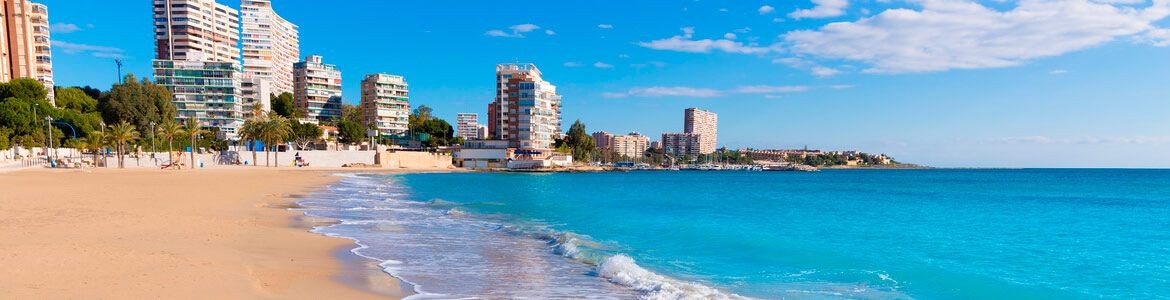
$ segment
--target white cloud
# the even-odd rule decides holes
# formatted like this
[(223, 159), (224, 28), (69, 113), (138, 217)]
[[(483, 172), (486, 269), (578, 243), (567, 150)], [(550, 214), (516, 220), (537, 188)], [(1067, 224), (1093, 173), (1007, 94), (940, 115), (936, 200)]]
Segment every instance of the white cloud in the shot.
[(838, 90), (849, 89), (853, 88), (856, 86), (854, 85), (834, 85), (830, 86), (830, 88)]
[(1050, 1), (1044, 0), (1020, 0), (1012, 10), (1000, 11), (975, 3), (950, 0), (920, 0), (921, 9), (890, 9), (858, 21), (830, 23), (816, 30), (792, 31), (781, 36), (793, 52), (822, 58), (858, 61), (872, 65), (864, 71), (872, 73), (898, 73), (1005, 67), (1016, 66), (1035, 59), (1059, 55), (1100, 45), (1120, 37), (1139, 35), (1153, 29), (1151, 23), (1170, 15), (1170, 0), (1154, 0), (1153, 5), (1143, 9), (1095, 3), (1087, 0)]
[(733, 32), (741, 34), (745, 34), (750, 32), (752, 29), (749, 27), (744, 27), (742, 28), (741, 28), (733, 30)]
[(65, 34), (82, 30), (78, 25), (74, 24), (66, 23), (57, 23), (50, 26), (50, 33)]
[(822, 66), (816, 66), (811, 69), (811, 73), (815, 76), (820, 77), (831, 77), (836, 75), (840, 73), (840, 71), (836, 69), (831, 68)]
[(775, 23), (780, 23), (785, 22), (785, 19), (778, 17), (774, 18), (773, 18), (772, 22)]
[(1157, 28), (1149, 31), (1141, 38), (1150, 44), (1151, 44), (1157, 47), (1165, 47), (1170, 46), (1170, 29), (1162, 28)]
[(729, 9), (725, 8), (721, 8), (720, 7), (719, 12), (729, 12)]
[(773, 48), (750, 45), (725, 39), (716, 40), (708, 39), (693, 40), (694, 29), (691, 27), (681, 28), (684, 34), (680, 36), (638, 43), (640, 46), (653, 49), (695, 53), (708, 53), (715, 50), (731, 53), (748, 54), (764, 54), (774, 51)]
[(758, 10), (759, 14), (763, 15), (773, 13), (775, 10), (775, 8), (769, 5), (762, 5)]
[(580, 63), (576, 62), (566, 62), (562, 64), (564, 65), (563, 66), (572, 68), (573, 67), (580, 67), (581, 65)]
[(592, 65), (596, 68), (603, 69), (609, 69), (614, 67), (613, 65), (606, 63), (598, 61), (599, 62), (596, 62)]
[[(484, 33), (486, 35), (496, 37), (521, 38), (525, 37), (524, 33), (528, 33), (541, 28), (540, 26), (533, 24), (527, 24), (522, 24), (514, 25), (509, 27), (510, 32), (502, 30), (496, 29), (490, 30)], [(547, 34), (552, 35), (556, 33), (549, 30), (545, 33)]]
[(724, 35), (724, 39), (729, 40), (733, 40), (737, 38), (737, 35), (734, 33), (725, 33)]
[(545, 33), (547, 35), (556, 35), (556, 32), (552, 30), (547, 30), (546, 28)]
[(849, 5), (848, 0), (811, 0), (816, 5), (810, 9), (799, 9), (789, 14), (789, 17), (796, 19), (807, 18), (824, 18), (841, 16), (845, 14), (845, 9)]
[(618, 57), (620, 58), (627, 59), (625, 58), (630, 58), (630, 55), (626, 54), (619, 54)]
[(1060, 75), (1068, 73), (1068, 70), (1058, 69), (1057, 70), (1053, 70), (1048, 72), (1048, 74), (1053, 75)]
[(85, 54), (87, 53), (95, 57), (104, 58), (125, 58), (125, 51), (120, 48), (104, 46), (71, 43), (66, 41), (52, 40), (50, 45), (55, 49), (60, 50), (66, 54)]
[(611, 24), (600, 24), (596, 26), (601, 29), (612, 29), (615, 27)]
[(809, 91), (809, 87), (805, 86), (780, 86), (758, 85), (753, 85), (751, 86), (744, 86), (738, 87), (732, 91), (736, 93), (757, 94), (767, 94), (788, 93)]

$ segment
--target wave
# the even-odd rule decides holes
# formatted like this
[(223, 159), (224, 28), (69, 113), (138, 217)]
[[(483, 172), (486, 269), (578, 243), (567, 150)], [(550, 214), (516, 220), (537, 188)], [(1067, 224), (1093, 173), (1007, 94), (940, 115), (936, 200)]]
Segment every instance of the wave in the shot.
[(752, 299), (732, 293), (725, 293), (715, 288), (698, 283), (683, 281), (655, 273), (638, 265), (630, 256), (623, 254), (605, 255), (600, 243), (594, 242), (586, 236), (567, 231), (547, 230), (547, 233), (537, 234), (537, 238), (548, 241), (556, 254), (572, 259), (578, 262), (593, 265), (597, 276), (607, 280), (612, 283), (630, 288), (642, 293), (642, 299), (656, 300), (679, 299)]
[[(482, 215), (466, 212), (467, 205), (441, 199), (419, 202), (401, 200), (405, 194), (393, 193), (390, 199), (382, 192), (370, 193), (367, 189), (368, 194), (384, 201), (404, 204), (412, 209), (391, 206), (369, 205), (335, 209), (345, 211), (383, 211), (406, 212), (416, 209), (435, 210), (441, 215), (468, 222), (479, 223), (512, 235), (544, 241), (552, 253), (592, 269), (592, 274), (611, 283), (634, 291), (642, 299), (751, 299), (732, 293), (728, 293), (701, 283), (684, 281), (653, 272), (639, 265), (627, 254), (617, 252), (611, 246), (595, 241), (588, 236), (569, 231), (554, 230), (543, 224), (511, 224), (497, 220), (489, 215)], [(379, 261), (384, 272), (410, 285), (416, 294), (406, 299), (448, 299), (452, 296), (424, 290), (423, 286), (401, 275), (402, 261), (383, 259), (362, 254), (369, 247), (359, 239), (349, 236), (322, 232), (319, 226), (314, 232), (353, 240), (358, 247), (350, 251), (356, 255)], [(372, 186), (382, 186), (386, 184), (373, 177), (351, 174), (335, 174), (345, 179), (330, 188), (333, 194), (351, 196), (354, 191), (362, 191)], [(377, 220), (352, 220), (342, 220), (338, 224), (373, 226), (372, 229), (398, 230), (403, 221)], [(335, 203), (342, 199), (329, 199)], [(368, 200), (358, 198), (357, 201)]]

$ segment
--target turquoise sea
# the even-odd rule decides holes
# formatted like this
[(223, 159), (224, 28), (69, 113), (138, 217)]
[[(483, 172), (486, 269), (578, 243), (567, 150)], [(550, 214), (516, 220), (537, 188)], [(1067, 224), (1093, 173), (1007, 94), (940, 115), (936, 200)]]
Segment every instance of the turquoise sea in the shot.
[(315, 229), (321, 233), (352, 238), (361, 245), (354, 253), (378, 260), (388, 273), (414, 285), (418, 298), (482, 297), (487, 298), (724, 299), (747, 298), (782, 299), (1170, 299), (1170, 170), (1035, 170), (833, 170), (811, 173), (767, 172), (657, 172), (546, 174), (470, 173), (389, 175), (341, 174), (342, 181), (301, 201), (308, 214), (339, 219), (341, 224)]

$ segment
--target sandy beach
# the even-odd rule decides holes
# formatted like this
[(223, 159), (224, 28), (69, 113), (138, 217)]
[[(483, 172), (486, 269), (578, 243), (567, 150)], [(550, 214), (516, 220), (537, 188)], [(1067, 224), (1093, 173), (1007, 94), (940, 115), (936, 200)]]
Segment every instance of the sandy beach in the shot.
[(371, 264), (347, 252), (354, 247), (352, 241), (312, 233), (307, 230), (320, 221), (307, 219), (299, 212), (287, 210), (296, 200), (285, 196), (306, 193), (337, 180), (330, 171), (253, 168), (229, 168), (191, 171), (129, 170), (29, 170), (0, 174), (0, 299), (119, 299), (184, 298), (217, 299), (395, 299), (406, 295), (395, 279), (377, 271)]

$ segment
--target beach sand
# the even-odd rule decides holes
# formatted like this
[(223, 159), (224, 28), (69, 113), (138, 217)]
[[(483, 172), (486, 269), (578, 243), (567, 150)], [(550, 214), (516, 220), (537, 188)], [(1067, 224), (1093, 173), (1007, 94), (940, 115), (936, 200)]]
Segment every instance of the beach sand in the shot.
[(5, 299), (188, 299), (387, 299), (400, 298), (410, 293), (391, 277), (379, 272), (374, 264), (347, 252), (356, 246), (351, 241), (312, 233), (307, 230), (320, 222), (288, 209), (296, 200), (285, 195), (306, 193), (338, 179), (326, 171), (254, 168), (231, 168), (190, 171), (130, 170), (30, 170), (0, 174), (0, 298)]

